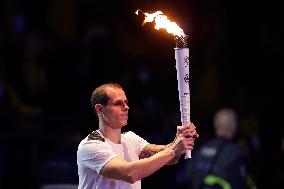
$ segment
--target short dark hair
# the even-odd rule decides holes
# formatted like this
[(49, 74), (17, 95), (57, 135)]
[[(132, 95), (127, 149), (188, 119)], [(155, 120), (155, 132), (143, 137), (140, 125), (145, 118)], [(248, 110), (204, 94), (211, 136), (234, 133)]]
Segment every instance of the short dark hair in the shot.
[(109, 98), (109, 97), (106, 92), (106, 88), (108, 87), (112, 87), (116, 88), (123, 89), (121, 85), (116, 83), (107, 83), (99, 86), (92, 92), (91, 101), (91, 107), (93, 112), (96, 113), (95, 109), (95, 105), (98, 104), (103, 104), (101, 105), (106, 106), (108, 102)]

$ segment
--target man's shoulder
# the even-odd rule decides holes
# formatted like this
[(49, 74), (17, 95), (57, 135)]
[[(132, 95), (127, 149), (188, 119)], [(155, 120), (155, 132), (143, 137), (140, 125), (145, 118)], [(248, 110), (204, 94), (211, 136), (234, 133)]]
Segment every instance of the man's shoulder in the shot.
[(129, 140), (133, 139), (136, 139), (141, 137), (132, 131), (127, 131), (122, 133), (122, 138), (127, 139), (131, 139)]
[(109, 149), (110, 147), (108, 143), (109, 142), (106, 142), (104, 137), (97, 131), (93, 131), (82, 140), (78, 146), (78, 152), (89, 153), (89, 152), (93, 153), (94, 152), (103, 151)]
[(93, 143), (97, 145), (97, 144), (101, 144), (105, 143), (105, 138), (97, 131), (92, 131), (91, 133), (87, 135), (84, 139), (82, 139), (79, 145), (79, 148), (89, 144), (93, 144)]
[(103, 142), (105, 142), (105, 138), (97, 131), (94, 131), (87, 136), (87, 141), (95, 140)]
[(138, 135), (136, 134), (132, 131), (125, 131), (121, 133), (123, 134), (121, 135), (125, 136)]

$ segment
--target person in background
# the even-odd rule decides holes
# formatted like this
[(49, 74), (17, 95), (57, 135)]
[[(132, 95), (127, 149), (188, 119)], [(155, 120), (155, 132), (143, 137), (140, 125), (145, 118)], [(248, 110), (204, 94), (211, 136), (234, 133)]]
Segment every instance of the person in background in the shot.
[(188, 150), (193, 150), (194, 142), (198, 136), (194, 124), (183, 126), (177, 126), (177, 131), (175, 139), (170, 143), (166, 145), (161, 145), (151, 144), (141, 137), (131, 131), (122, 134), (122, 128), (127, 125), (129, 108), (127, 98), (123, 89), (119, 84), (111, 83), (107, 83), (101, 85), (94, 90), (92, 94), (91, 101), (92, 109), (96, 114), (98, 118), (98, 128), (92, 132), (79, 143), (77, 154), (77, 160), (79, 180), (79, 189), (89, 189), (93, 188), (100, 189), (141, 189), (141, 179), (149, 176), (164, 166), (177, 163), (180, 157)]
[(225, 107), (220, 109), (215, 113), (213, 122), (214, 126), (214, 137), (205, 142), (195, 151), (193, 156), (186, 166), (186, 181), (185, 188), (196, 189), (209, 188), (228, 189), (246, 189), (248, 185), (247, 182), (248, 175), (247, 170), (247, 162), (245, 149), (236, 142), (236, 134), (238, 130), (238, 117), (237, 113), (233, 108)]

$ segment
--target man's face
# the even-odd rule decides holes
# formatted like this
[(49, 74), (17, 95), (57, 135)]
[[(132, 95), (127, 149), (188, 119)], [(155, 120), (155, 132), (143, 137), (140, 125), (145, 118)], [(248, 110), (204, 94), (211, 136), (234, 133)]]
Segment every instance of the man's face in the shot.
[(127, 125), (128, 116), (128, 112), (129, 108), (127, 104), (128, 102), (125, 93), (122, 89), (114, 87), (108, 87), (106, 90), (107, 94), (110, 98), (106, 106), (103, 106), (103, 114), (102, 118), (104, 122), (104, 123), (113, 128), (120, 128), (123, 126)]

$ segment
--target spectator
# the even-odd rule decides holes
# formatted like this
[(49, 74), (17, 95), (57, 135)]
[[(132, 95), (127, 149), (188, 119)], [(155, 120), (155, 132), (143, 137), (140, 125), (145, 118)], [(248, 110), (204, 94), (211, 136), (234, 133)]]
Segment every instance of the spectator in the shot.
[[(206, 188), (239, 189), (244, 189), (248, 188), (247, 180), (251, 180), (246, 170), (247, 164), (247, 160), (245, 150), (235, 142), (236, 133), (238, 129), (238, 119), (237, 112), (231, 108), (222, 108), (215, 113), (214, 120), (214, 132), (215, 136), (204, 143), (194, 154), (192, 159), (188, 161), (186, 172), (187, 172), (185, 188), (196, 189)], [(250, 187), (256, 187), (252, 183)]]

